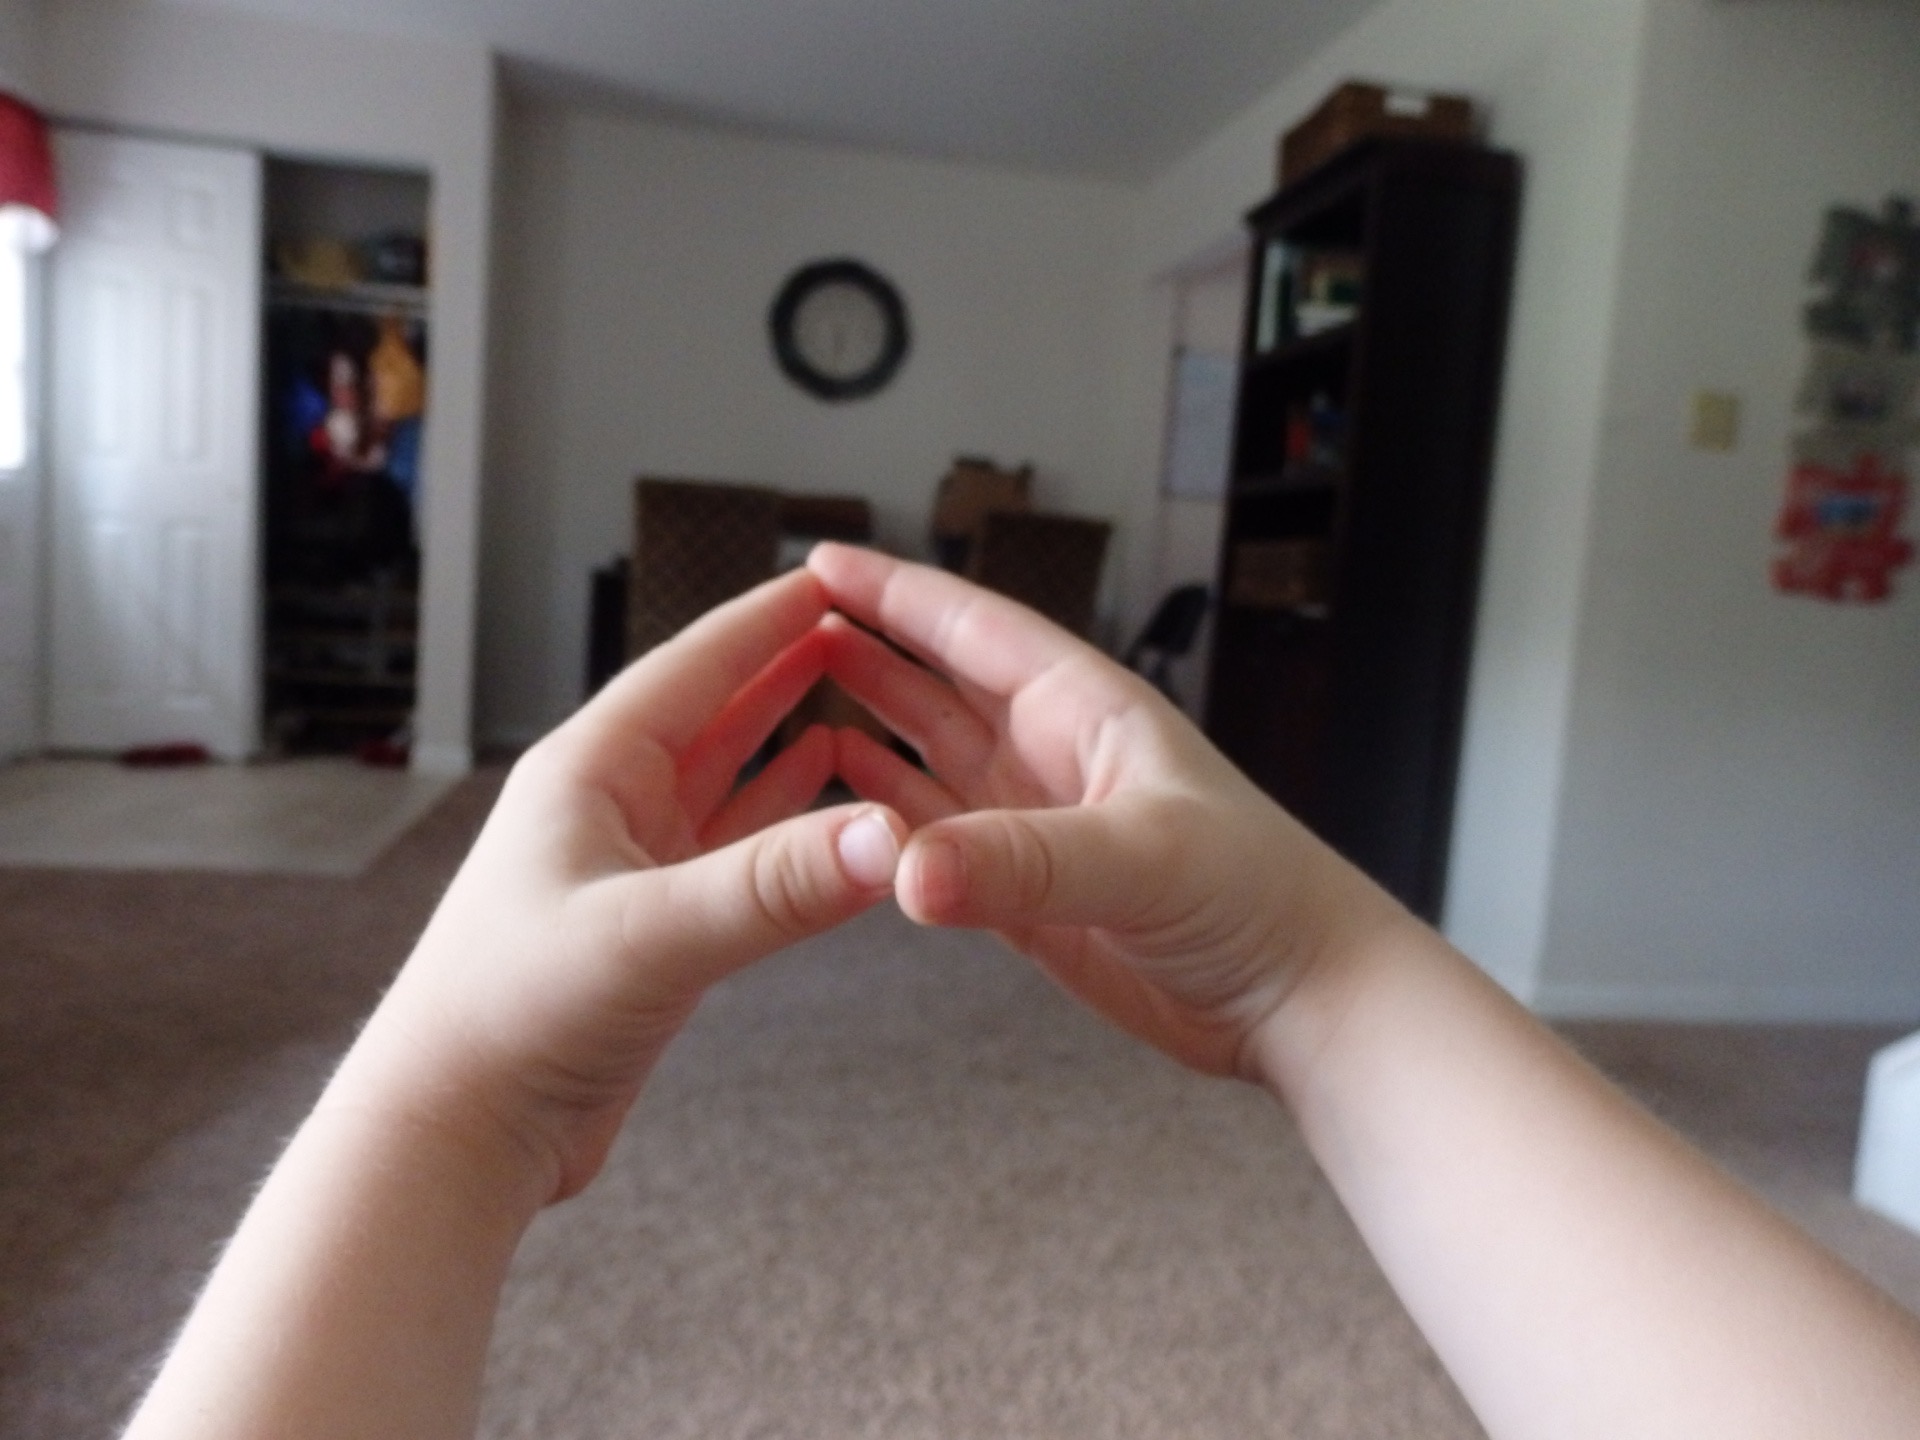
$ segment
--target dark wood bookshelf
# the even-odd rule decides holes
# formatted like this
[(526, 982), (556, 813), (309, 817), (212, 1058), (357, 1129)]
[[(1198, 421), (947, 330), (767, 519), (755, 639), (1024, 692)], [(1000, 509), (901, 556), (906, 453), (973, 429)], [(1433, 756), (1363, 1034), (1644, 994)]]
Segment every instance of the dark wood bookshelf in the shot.
[(1357, 146), (1250, 212), (1250, 276), (1207, 710), (1208, 733), (1250, 777), (1420, 914), (1435, 919), (1443, 896), (1513, 262), (1520, 175), (1515, 156), (1480, 146), (1379, 139)]

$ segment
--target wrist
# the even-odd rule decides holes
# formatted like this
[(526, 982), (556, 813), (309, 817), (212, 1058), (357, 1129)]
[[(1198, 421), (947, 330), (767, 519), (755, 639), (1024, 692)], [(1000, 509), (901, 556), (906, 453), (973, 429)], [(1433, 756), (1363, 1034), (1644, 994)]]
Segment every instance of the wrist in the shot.
[(1248, 1032), (1242, 1070), (1290, 1106), (1336, 1044), (1343, 1030), (1365, 1006), (1365, 998), (1414, 961), (1420, 951), (1445, 943), (1436, 933), (1363, 876), (1341, 864), (1357, 893), (1336, 909), (1337, 916), (1296, 959), (1294, 972), (1283, 998)]
[(349, 1052), (316, 1104), (311, 1123), (321, 1128), (357, 1131), (372, 1143), (408, 1157), (404, 1163), (430, 1169), (473, 1213), (522, 1227), (560, 1191), (559, 1162), (552, 1150), (489, 1098), (485, 1085), (444, 1064), (390, 1017), (377, 1013)]

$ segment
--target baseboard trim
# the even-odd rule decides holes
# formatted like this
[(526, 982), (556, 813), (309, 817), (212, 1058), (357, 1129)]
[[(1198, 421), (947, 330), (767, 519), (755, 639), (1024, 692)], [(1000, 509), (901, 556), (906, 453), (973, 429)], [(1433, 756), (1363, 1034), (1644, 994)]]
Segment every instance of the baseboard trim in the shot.
[(1755, 1023), (1920, 1024), (1920, 977), (1868, 984), (1778, 985), (1728, 983), (1667, 986), (1644, 982), (1571, 984), (1543, 978), (1531, 999), (1535, 1012), (1552, 1019), (1620, 1019), (1687, 1022)]

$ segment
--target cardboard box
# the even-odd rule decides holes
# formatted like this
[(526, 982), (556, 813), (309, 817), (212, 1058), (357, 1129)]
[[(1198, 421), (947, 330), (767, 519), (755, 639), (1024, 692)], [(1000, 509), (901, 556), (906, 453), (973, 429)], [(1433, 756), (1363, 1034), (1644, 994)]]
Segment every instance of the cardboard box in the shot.
[(1287, 186), (1360, 140), (1383, 135), (1472, 142), (1476, 139), (1476, 115), (1470, 98), (1350, 80), (1336, 89), (1311, 114), (1284, 134), (1279, 147), (1279, 184)]
[(989, 513), (1002, 510), (1024, 511), (1030, 508), (1033, 471), (1031, 464), (1015, 470), (1001, 470), (990, 461), (973, 457), (959, 457), (939, 486), (933, 511), (931, 530), (937, 560), (945, 567), (958, 571), (965, 569), (971, 545)]

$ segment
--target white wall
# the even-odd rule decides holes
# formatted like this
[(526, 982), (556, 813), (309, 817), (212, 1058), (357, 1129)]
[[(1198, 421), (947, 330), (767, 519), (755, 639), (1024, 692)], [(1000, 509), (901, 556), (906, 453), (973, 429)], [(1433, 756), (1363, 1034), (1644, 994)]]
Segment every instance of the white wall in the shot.
[(1137, 315), (1124, 415), (1153, 417), (1124, 436), (1120, 466), (1139, 514), (1150, 514), (1157, 466), (1157, 418), (1168, 330), (1154, 327), (1166, 273), (1214, 244), (1273, 186), (1275, 139), (1345, 78), (1364, 77), (1471, 93), (1491, 106), (1491, 140), (1520, 152), (1526, 167), (1519, 264), (1446, 913), (1449, 934), (1509, 987), (1528, 995), (1536, 984), (1551, 877), (1551, 852), (1573, 667), (1575, 620), (1616, 275), (1643, 0), (1389, 0), (1153, 184), (1143, 210), (1131, 284)]
[[(1650, 18), (1586, 589), (1541, 1001), (1550, 1010), (1688, 1016), (1910, 1020), (1920, 1015), (1920, 569), (1901, 572), (1892, 604), (1842, 607), (1774, 594), (1767, 583), (1771, 525), (1783, 490), (1792, 399), (1806, 350), (1799, 317), (1823, 209), (1840, 201), (1876, 208), (1891, 189), (1920, 198), (1920, 8), (1806, 1), (1654, 0)], [(1697, 386), (1738, 392), (1745, 402), (1739, 449), (1724, 456), (1685, 448), (1687, 396)]]
[[(1240, 347), (1246, 284), (1247, 246), (1236, 242), (1217, 259), (1212, 256), (1168, 280), (1174, 309), (1167, 368), (1181, 351), (1237, 358)], [(1177, 587), (1196, 583), (1211, 586), (1217, 581), (1224, 500), (1169, 494), (1160, 489), (1151, 521), (1151, 558), (1143, 597), (1153, 604)], [(1187, 656), (1170, 667), (1173, 688), (1187, 714), (1199, 723), (1204, 719), (1212, 627), (1210, 614)], [(1160, 466), (1163, 472), (1169, 440), (1163, 435)]]
[(0, 0), (0, 89), (32, 99), (38, 98), (43, 6), (39, 0)]
[[(40, 743), (40, 591), (39, 538), (43, 510), (37, 433), (30, 433), (28, 461), (24, 470), (0, 475), (0, 761), (38, 750)], [(0, 89), (34, 102), (39, 98), (42, 6), (35, 0), (0, 0)], [(40, 262), (29, 262), (28, 280), (29, 336), (38, 336)]]
[[(1108, 183), (1050, 179), (680, 127), (539, 101), (511, 103), (503, 135), (500, 261), (482, 615), (482, 734), (503, 741), (527, 740), (559, 720), (580, 698), (589, 569), (631, 546), (631, 480), (639, 473), (762, 483), (804, 491), (864, 494), (875, 504), (882, 542), (913, 554), (922, 550), (935, 484), (957, 452), (1037, 464), (1039, 502), (1051, 508), (1115, 516), (1122, 504), (1108, 465), (1119, 269), (1134, 192)], [(826, 406), (795, 389), (774, 367), (766, 315), (780, 283), (803, 262), (841, 254), (865, 259), (900, 286), (910, 312), (912, 351), (897, 380), (875, 398)]]
[(484, 50), (387, 37), (378, 40), (284, 21), (144, 5), (135, 0), (62, 0), (45, 14), (41, 98), (49, 109), (70, 118), (250, 145), (293, 156), (423, 169), (432, 176), (433, 358), (425, 466), (423, 614), (415, 767), (456, 772), (470, 763), (475, 597), (495, 119), (495, 66)]

